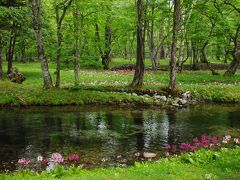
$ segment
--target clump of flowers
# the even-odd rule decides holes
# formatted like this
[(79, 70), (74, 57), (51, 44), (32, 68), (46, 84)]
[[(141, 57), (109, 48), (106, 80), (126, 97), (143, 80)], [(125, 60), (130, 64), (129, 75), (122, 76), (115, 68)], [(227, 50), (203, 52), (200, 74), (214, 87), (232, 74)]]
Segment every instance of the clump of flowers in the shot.
[(70, 159), (68, 160), (74, 164), (76, 164), (79, 159), (79, 154), (75, 153), (73, 154), (71, 154), (68, 159)]
[(229, 135), (225, 136), (224, 135), (222, 143), (226, 144), (231, 140), (231, 136)]
[(18, 160), (18, 164), (25, 166), (29, 164), (30, 162), (31, 161), (25, 158), (22, 158)]
[(59, 153), (53, 153), (50, 159), (50, 162), (59, 163), (63, 163), (64, 161), (64, 160), (63, 156)]
[[(229, 135), (227, 135), (223, 137), (219, 136), (215, 136), (209, 137), (207, 135), (203, 134), (200, 138), (196, 137), (193, 140), (193, 144), (187, 143), (185, 142), (181, 143), (177, 146), (175, 145), (171, 145), (167, 144), (165, 148), (169, 151), (164, 155), (167, 157), (171, 157), (171, 155), (170, 153), (180, 152), (181, 153), (189, 152), (193, 152), (201, 148), (208, 148), (215, 149), (220, 147), (220, 145), (227, 144), (231, 145), (231, 143), (232, 137)], [(233, 141), (236, 145), (239, 145), (240, 143), (240, 139), (238, 138), (234, 138)]]

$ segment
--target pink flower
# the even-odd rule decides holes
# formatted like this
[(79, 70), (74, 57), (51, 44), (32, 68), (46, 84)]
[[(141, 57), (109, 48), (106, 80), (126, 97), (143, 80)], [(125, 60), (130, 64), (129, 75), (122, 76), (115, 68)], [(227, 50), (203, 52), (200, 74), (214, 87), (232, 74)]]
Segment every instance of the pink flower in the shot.
[(196, 144), (200, 142), (196, 136), (193, 140), (194, 143)]
[(63, 163), (64, 161), (64, 159), (60, 153), (53, 153), (51, 157), (50, 161), (56, 163)]
[(170, 157), (170, 153), (168, 152), (166, 152), (165, 156), (168, 157)]
[(212, 142), (213, 144), (217, 144), (218, 140), (217, 136), (213, 136), (212, 138)]
[(171, 145), (167, 144), (166, 147), (166, 149), (170, 150), (171, 149)]
[(177, 149), (176, 145), (173, 145), (172, 147), (172, 151), (177, 151)]
[(79, 158), (79, 154), (75, 153), (73, 154), (71, 154), (68, 159), (70, 159), (68, 160), (74, 163), (76, 163), (77, 162)]
[(203, 141), (206, 141), (207, 139), (207, 137), (204, 133), (201, 137), (202, 142)]
[(18, 163), (22, 165), (28, 165), (30, 162), (31, 161), (25, 158), (22, 158), (18, 160)]
[(48, 158), (44, 158), (42, 162), (45, 164), (48, 164), (49, 160)]

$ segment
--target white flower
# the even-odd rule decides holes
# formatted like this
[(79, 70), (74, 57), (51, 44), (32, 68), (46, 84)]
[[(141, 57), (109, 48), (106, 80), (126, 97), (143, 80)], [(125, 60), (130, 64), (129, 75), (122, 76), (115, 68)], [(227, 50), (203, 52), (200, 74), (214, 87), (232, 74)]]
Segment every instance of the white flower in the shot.
[(205, 174), (205, 179), (211, 179), (211, 174)]
[(42, 156), (38, 156), (37, 159), (37, 161), (43, 161), (43, 157)]
[(234, 137), (234, 141), (236, 144), (240, 144), (240, 143), (239, 139), (235, 138)]

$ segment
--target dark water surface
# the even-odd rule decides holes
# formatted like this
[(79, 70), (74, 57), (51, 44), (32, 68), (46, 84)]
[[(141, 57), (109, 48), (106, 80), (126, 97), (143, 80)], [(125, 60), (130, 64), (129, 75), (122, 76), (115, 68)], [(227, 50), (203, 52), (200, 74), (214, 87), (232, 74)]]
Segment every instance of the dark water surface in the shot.
[(160, 155), (163, 154), (166, 144), (176, 144), (181, 142), (192, 141), (193, 137), (198, 136), (202, 134), (213, 135), (227, 134), (231, 131), (236, 131), (240, 130), (240, 107), (227, 105), (205, 105), (201, 106), (196, 106), (181, 110), (175, 111), (170, 111), (155, 109), (146, 109), (142, 108), (136, 109), (130, 108), (94, 107), (45, 107), (17, 109), (10, 109), (0, 110), (0, 172), (6, 169), (14, 170), (17, 160), (22, 157), (35, 158), (39, 155), (46, 156), (54, 152), (58, 152), (66, 156), (75, 152), (81, 154), (81, 158), (86, 162), (86, 167), (123, 166), (132, 164), (135, 160), (134, 153), (139, 151), (144, 152), (154, 152)]

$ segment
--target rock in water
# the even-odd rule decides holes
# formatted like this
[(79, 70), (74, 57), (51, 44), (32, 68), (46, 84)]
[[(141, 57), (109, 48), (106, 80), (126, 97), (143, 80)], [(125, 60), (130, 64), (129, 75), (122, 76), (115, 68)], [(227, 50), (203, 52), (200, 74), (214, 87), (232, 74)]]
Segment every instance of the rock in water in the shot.
[(10, 74), (9, 72), (8, 77), (12, 82), (21, 84), (22, 82), (26, 80), (26, 79), (23, 75), (18, 69), (13, 67), (13, 68), (10, 69)]

